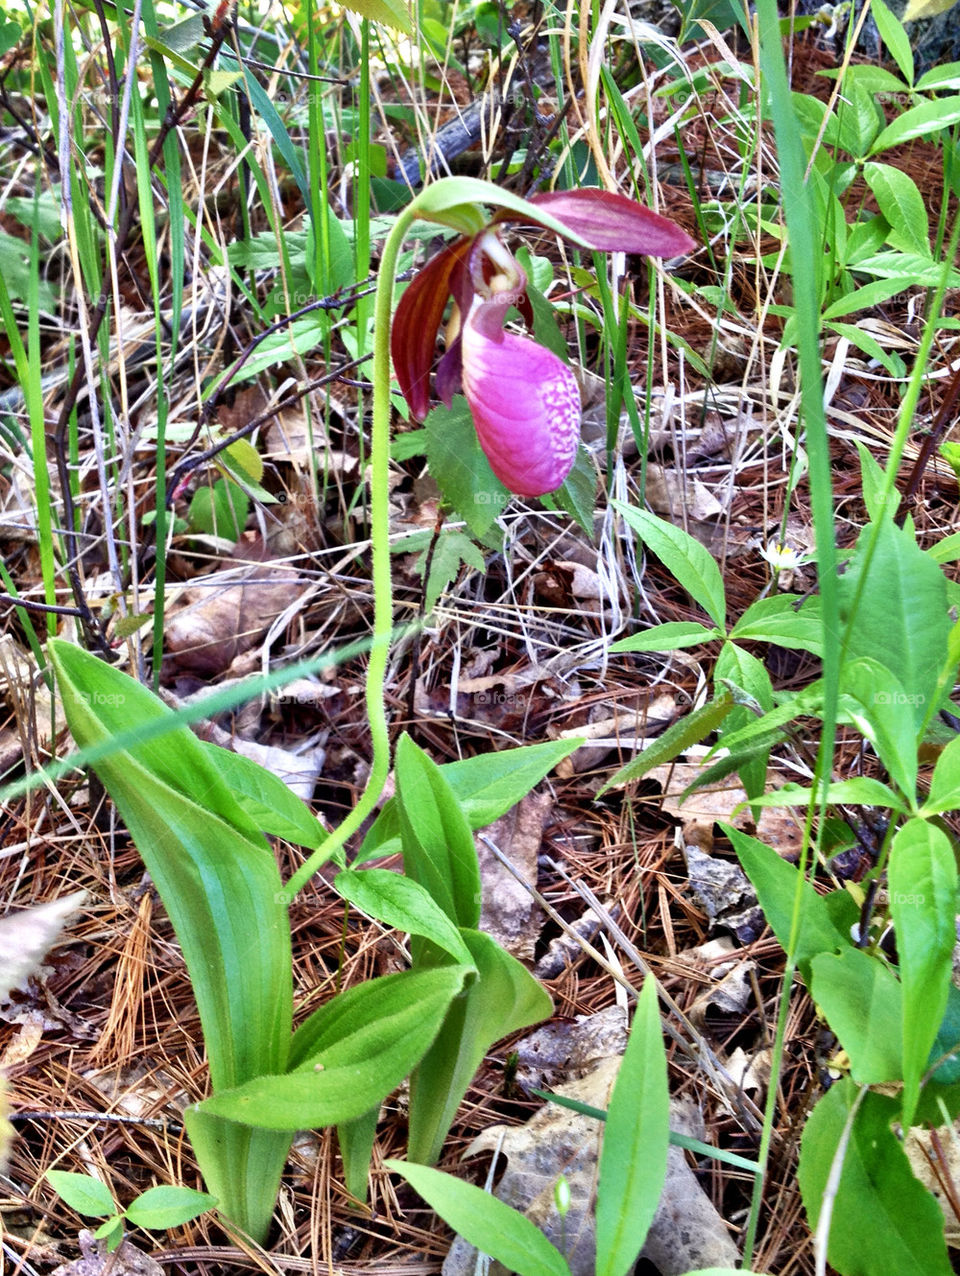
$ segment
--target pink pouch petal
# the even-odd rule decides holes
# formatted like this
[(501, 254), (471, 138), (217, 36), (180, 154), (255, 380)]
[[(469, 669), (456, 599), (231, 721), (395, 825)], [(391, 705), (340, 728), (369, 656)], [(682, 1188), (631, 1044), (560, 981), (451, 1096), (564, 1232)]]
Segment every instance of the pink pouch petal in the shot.
[(475, 304), (462, 331), (462, 382), (482, 448), (499, 480), (510, 490), (522, 496), (538, 496), (554, 490), (562, 483), (574, 464), (580, 435), (581, 413), (579, 389), (573, 373), (555, 354), (529, 339), (502, 331), (502, 323), (507, 307), (493, 300)]

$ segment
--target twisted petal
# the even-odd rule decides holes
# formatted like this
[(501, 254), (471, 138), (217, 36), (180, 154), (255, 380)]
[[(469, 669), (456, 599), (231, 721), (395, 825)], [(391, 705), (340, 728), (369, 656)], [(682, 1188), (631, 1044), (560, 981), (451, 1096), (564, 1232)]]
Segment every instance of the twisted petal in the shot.
[[(660, 257), (673, 257), (687, 254), (695, 248), (695, 241), (683, 230), (667, 218), (620, 194), (598, 189), (585, 188), (571, 191), (544, 192), (533, 196), (530, 201), (562, 222), (590, 248), (606, 252), (620, 251)], [(511, 220), (520, 220), (514, 215), (508, 215)]]
[(421, 269), (402, 295), (394, 316), (391, 332), (391, 352), (398, 383), (415, 419), (422, 420), (429, 411), (429, 380), (435, 352), (437, 335), (451, 290), (453, 273), (472, 247), (473, 239), (459, 239), (446, 246)]
[(554, 490), (562, 483), (574, 463), (580, 434), (581, 414), (579, 390), (573, 373), (554, 353), (526, 338), (504, 332), (502, 325), (507, 306), (496, 300), (476, 301), (462, 330), (462, 382), (482, 448), (496, 476), (510, 490), (522, 496), (538, 496)]

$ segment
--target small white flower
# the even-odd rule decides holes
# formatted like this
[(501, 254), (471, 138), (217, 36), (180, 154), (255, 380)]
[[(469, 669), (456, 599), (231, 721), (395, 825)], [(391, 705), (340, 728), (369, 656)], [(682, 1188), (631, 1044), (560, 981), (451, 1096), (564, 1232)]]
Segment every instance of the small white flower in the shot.
[(812, 560), (812, 556), (797, 549), (774, 536), (769, 541), (766, 547), (759, 550), (761, 555), (774, 571), (779, 572), (796, 570)]

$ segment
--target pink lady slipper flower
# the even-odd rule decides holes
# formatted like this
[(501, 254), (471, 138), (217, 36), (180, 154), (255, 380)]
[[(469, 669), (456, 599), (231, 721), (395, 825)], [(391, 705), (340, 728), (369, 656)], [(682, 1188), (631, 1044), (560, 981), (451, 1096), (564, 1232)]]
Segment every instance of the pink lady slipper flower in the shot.
[[(400, 299), (392, 326), (391, 351), (398, 382), (414, 418), (422, 420), (430, 409), (430, 377), (437, 334), (451, 295), (455, 309), (447, 331), (447, 348), (436, 370), (436, 393), (449, 407), (453, 394), (462, 388), (472, 415), (480, 444), (497, 478), (511, 491), (521, 496), (540, 496), (560, 486), (574, 464), (580, 435), (581, 415), (579, 389), (573, 372), (556, 354), (528, 338), (503, 330), (506, 312), (515, 305), (528, 323), (532, 322), (524, 272), (500, 237), (499, 224), (507, 220), (540, 224), (535, 216), (501, 210), (477, 233), (460, 237), (437, 253), (418, 274)], [(589, 249), (671, 257), (689, 253), (695, 242), (672, 222), (624, 196), (599, 189), (537, 194), (528, 202), (564, 227), (572, 241)]]

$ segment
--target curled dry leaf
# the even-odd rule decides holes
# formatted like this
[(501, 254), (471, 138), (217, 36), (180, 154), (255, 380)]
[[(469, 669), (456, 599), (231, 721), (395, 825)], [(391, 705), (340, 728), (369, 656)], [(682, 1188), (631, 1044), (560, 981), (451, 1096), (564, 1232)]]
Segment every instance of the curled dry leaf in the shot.
[(492, 842), (528, 882), (535, 884), (545, 819), (552, 806), (552, 799), (547, 793), (530, 793), (484, 831), (485, 837), (476, 838), (483, 894), (480, 928), (495, 938), (500, 945), (521, 961), (532, 961), (542, 922), (541, 911), (527, 890), (494, 855), (485, 838)]
[(700, 522), (707, 522), (718, 519), (723, 515), (724, 507), (721, 503), (700, 480), (654, 464), (649, 464), (647, 468), (646, 499), (652, 511), (680, 524), (684, 510), (687, 517)]
[(182, 596), (184, 606), (171, 617), (165, 631), (165, 646), (177, 668), (208, 676), (221, 674), (237, 657), (254, 646), (274, 619), (304, 593), (307, 586), (300, 581), (295, 571), (282, 565), (259, 562), (267, 551), (259, 537), (243, 539), (237, 546), (234, 557), (248, 561), (218, 587), (190, 588)]
[(58, 1266), (50, 1276), (164, 1276), (164, 1269), (153, 1259), (126, 1240), (112, 1253), (107, 1253), (104, 1242), (94, 1240), (93, 1233), (84, 1229), (78, 1236), (82, 1257)]

